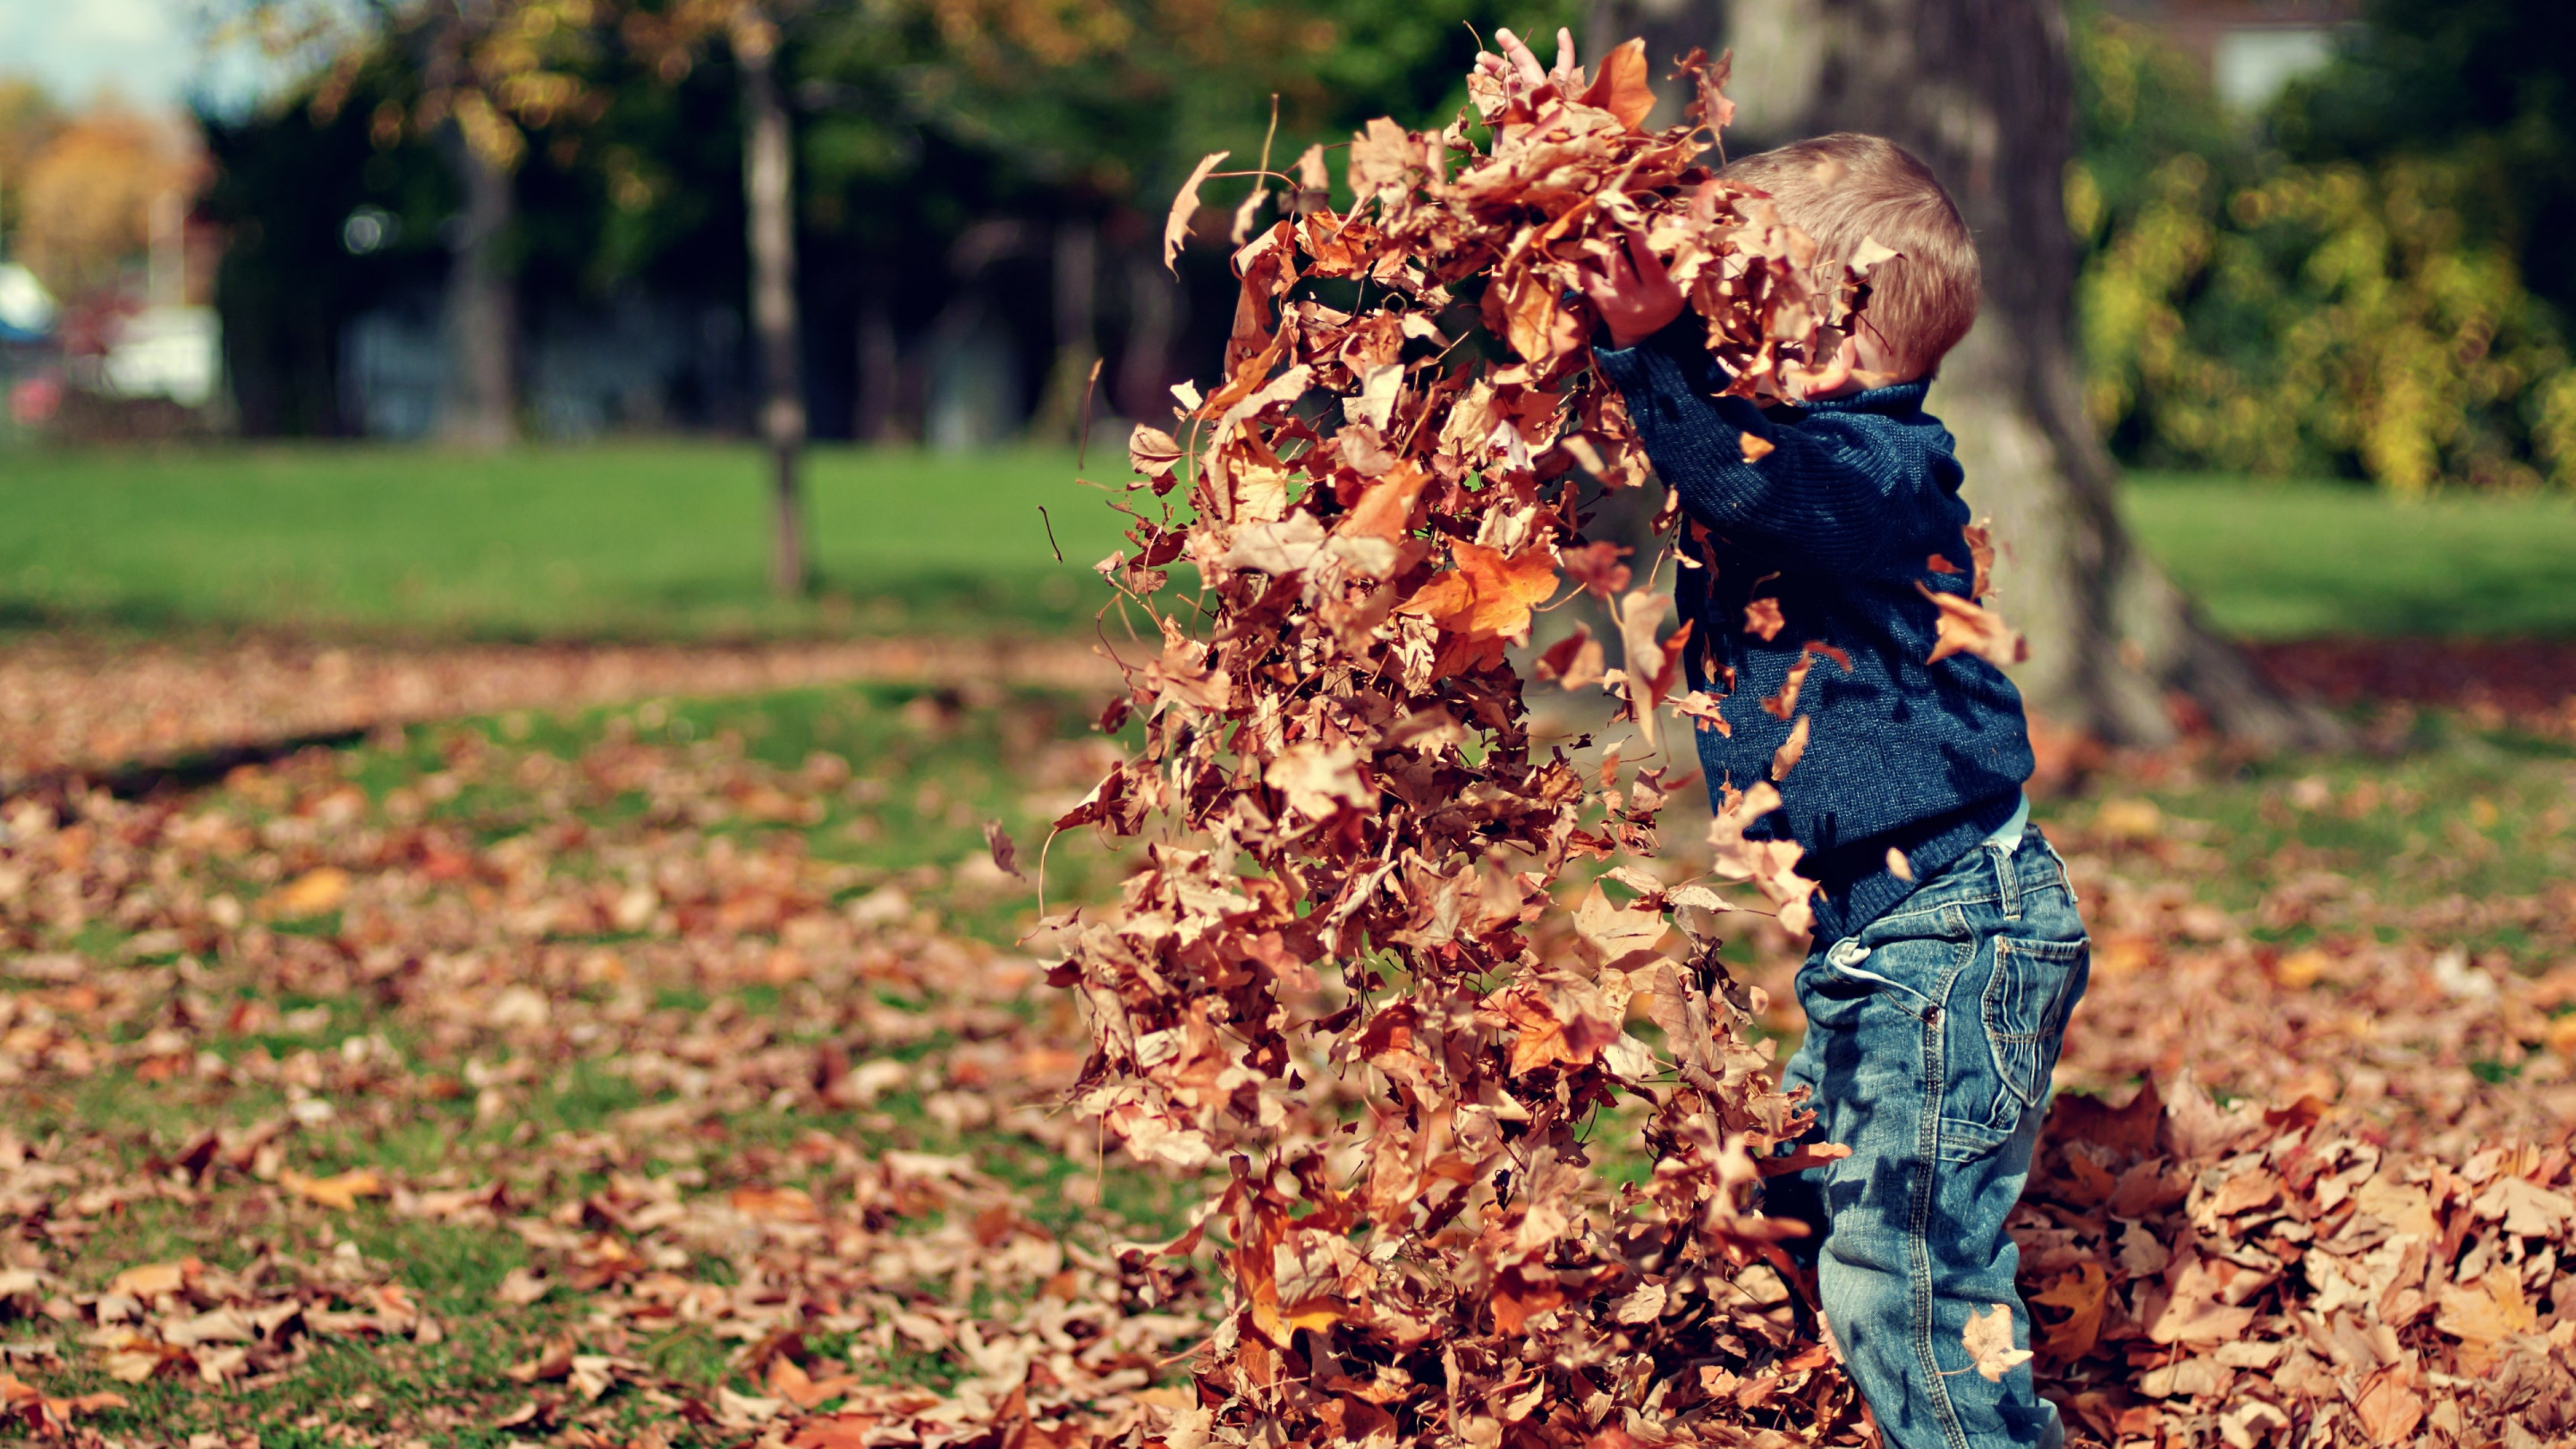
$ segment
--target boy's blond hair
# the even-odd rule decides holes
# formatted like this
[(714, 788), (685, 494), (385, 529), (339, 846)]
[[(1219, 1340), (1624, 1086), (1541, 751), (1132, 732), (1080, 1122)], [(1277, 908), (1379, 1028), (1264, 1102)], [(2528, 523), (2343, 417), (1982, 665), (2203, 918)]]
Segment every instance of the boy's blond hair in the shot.
[(1771, 195), (1783, 221), (1810, 235), (1828, 258), (1847, 259), (1858, 253), (1864, 241), (1874, 241), (1902, 255), (1873, 269), (1861, 324), (1914, 375), (1929, 374), (1970, 329), (1977, 315), (1981, 268), (1972, 238), (1947, 192), (1921, 160), (1880, 136), (1843, 132), (1803, 141), (1740, 159), (1719, 173), (1727, 180)]

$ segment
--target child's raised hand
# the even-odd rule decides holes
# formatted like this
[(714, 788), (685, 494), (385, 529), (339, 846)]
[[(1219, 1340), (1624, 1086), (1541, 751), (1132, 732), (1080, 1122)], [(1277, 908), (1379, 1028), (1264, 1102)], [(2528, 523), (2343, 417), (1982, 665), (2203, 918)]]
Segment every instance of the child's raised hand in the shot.
[(1557, 37), (1557, 61), (1553, 69), (1543, 69), (1525, 41), (1508, 28), (1498, 28), (1494, 35), (1503, 53), (1480, 52), (1476, 60), (1477, 69), (1502, 81), (1506, 94), (1518, 98), (1554, 82), (1560, 95), (1571, 97), (1582, 93), (1586, 82), (1578, 62), (1570, 29), (1560, 27)]
[(1624, 250), (1613, 254), (1599, 271), (1585, 270), (1582, 289), (1608, 329), (1613, 347), (1625, 349), (1655, 334), (1678, 318), (1685, 304), (1680, 290), (1639, 230), (1629, 229)]

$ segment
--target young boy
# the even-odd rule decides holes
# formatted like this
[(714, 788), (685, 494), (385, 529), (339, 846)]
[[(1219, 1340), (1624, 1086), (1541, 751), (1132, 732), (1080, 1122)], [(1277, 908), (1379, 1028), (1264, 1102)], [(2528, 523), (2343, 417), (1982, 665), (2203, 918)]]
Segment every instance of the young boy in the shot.
[[(1795, 839), (1819, 888), (1813, 950), (1795, 980), (1809, 1028), (1783, 1083), (1811, 1089), (1819, 1139), (1852, 1148), (1844, 1160), (1772, 1183), (1769, 1210), (1809, 1219), (1826, 1321), (1888, 1444), (1910, 1449), (2059, 1444), (2064, 1430), (2023, 1364), (1992, 1380), (1974, 1369), (1963, 1338), (1970, 1319), (2008, 1308), (2017, 1349), (2030, 1334), (2004, 1221), (2023, 1190), (2068, 1013), (2086, 986), (2089, 946), (2060, 859), (2029, 823), (2022, 787), (2033, 767), (2019, 694), (1996, 667), (1967, 653), (1932, 662), (1938, 612), (1923, 590), (1966, 597), (1975, 573), (1952, 438), (1922, 407), (1933, 371), (1975, 320), (1980, 264), (1952, 201), (1922, 163), (1885, 139), (1841, 133), (1747, 158), (1725, 168), (1727, 181), (1760, 190), (1829, 257), (1850, 257), (1869, 239), (1901, 254), (1871, 272), (1871, 294), (1844, 357), (1875, 377), (1772, 406), (1714, 396), (1727, 384), (1703, 345), (1701, 325), (1642, 241), (1585, 289), (1608, 330), (1595, 359), (1625, 397), (1652, 463), (1711, 541), (1701, 568), (1681, 570), (1684, 608), (1695, 623), (1691, 683), (1720, 693), (1730, 731), (1698, 733), (1710, 789), (1764, 780), (1791, 725), (1762, 709), (1815, 642), (1841, 652), (1819, 655), (1796, 703), (1812, 729), (1802, 757), (1777, 784), (1783, 805), (1746, 835)], [(1505, 65), (1525, 84), (1544, 79), (1525, 46), (1505, 35)], [(1573, 69), (1570, 39), (1560, 36), (1558, 69)]]

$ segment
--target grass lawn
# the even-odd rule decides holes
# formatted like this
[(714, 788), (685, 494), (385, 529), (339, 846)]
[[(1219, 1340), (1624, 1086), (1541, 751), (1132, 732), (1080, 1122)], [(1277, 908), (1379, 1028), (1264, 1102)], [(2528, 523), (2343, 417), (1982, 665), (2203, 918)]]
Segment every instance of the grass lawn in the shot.
[(2360, 486), (2144, 473), (2133, 474), (2126, 497), (2129, 521), (2144, 541), (2227, 632), (2252, 639), (2341, 635), (2563, 636), (2576, 633), (2576, 499), (2456, 496), (2409, 505)]
[[(769, 520), (761, 458), (748, 445), (679, 441), (522, 450), (499, 458), (363, 446), (251, 446), (195, 451), (14, 451), (0, 459), (0, 624), (133, 628), (248, 627), (481, 638), (667, 637), (1066, 629), (1086, 618), (1102, 592), (1087, 568), (1119, 544), (1117, 520), (1099, 492), (1075, 486), (1072, 455), (1043, 448), (955, 458), (909, 450), (815, 449), (810, 470), (811, 540), (822, 588), (813, 602), (778, 603), (764, 589)], [(2330, 634), (2576, 635), (2576, 499), (2460, 499), (2408, 506), (2362, 488), (2148, 474), (2129, 489), (2130, 518), (2144, 540), (2227, 629), (2256, 638)], [(1109, 480), (1126, 473), (1114, 440), (1097, 440), (1088, 471)], [(1066, 561), (1057, 563), (1036, 510), (1045, 504)]]
[[(809, 539), (821, 590), (813, 603), (782, 604), (766, 594), (769, 505), (763, 459), (750, 446), (676, 440), (562, 450), (531, 448), (496, 457), (360, 446), (251, 446), (198, 451), (19, 451), (0, 459), (0, 624), (73, 624), (140, 629), (247, 626), (492, 637), (710, 636), (1066, 627), (1086, 615), (1100, 588), (1088, 568), (1118, 544), (1118, 519), (1097, 491), (1076, 487), (1070, 451), (1017, 451), (962, 458), (913, 451), (816, 448), (809, 463)], [(1057, 563), (1038, 511), (1045, 504), (1067, 561)], [(1116, 447), (1094, 450), (1093, 465), (1126, 473)]]

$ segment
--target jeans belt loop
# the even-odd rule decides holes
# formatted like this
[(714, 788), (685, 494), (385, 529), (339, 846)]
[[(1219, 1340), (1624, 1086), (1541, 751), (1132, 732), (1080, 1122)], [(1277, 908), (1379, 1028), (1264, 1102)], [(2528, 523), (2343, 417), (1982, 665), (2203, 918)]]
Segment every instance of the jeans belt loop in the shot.
[(2015, 855), (1998, 845), (1990, 845), (1986, 848), (1998, 875), (2000, 909), (2006, 920), (2018, 920), (2021, 914), (2021, 887)]

